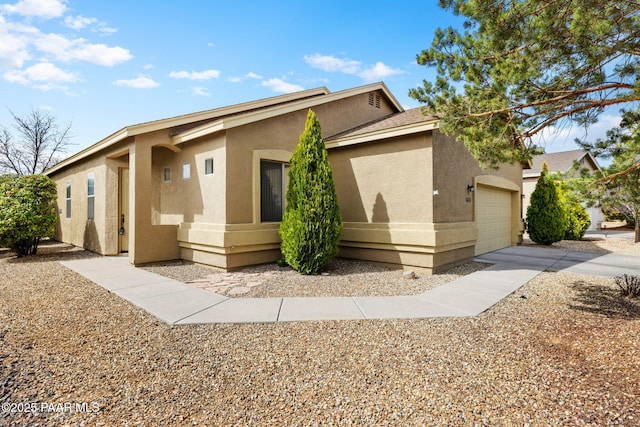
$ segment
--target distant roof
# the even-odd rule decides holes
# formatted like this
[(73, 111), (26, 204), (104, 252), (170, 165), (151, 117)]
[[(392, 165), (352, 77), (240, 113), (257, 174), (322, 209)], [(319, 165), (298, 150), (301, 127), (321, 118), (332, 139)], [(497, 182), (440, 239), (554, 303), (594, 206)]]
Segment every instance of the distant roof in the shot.
[(554, 153), (547, 153), (534, 157), (532, 161), (532, 168), (523, 173), (523, 178), (532, 177), (539, 177), (545, 162), (550, 173), (561, 172), (568, 172), (573, 166), (575, 161), (579, 162), (586, 157), (586, 160), (591, 163), (593, 169), (598, 169), (600, 168), (594, 157), (587, 151), (580, 149)]

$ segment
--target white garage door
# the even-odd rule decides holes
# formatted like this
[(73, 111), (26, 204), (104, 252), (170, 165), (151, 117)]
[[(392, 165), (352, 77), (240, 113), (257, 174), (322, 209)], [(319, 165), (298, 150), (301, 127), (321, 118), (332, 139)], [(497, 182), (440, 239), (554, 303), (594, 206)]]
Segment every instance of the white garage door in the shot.
[(511, 245), (511, 229), (512, 225), (511, 218), (511, 192), (487, 187), (478, 186), (476, 189), (476, 221), (478, 229), (478, 239), (476, 245), (475, 254), (478, 255), (500, 249)]

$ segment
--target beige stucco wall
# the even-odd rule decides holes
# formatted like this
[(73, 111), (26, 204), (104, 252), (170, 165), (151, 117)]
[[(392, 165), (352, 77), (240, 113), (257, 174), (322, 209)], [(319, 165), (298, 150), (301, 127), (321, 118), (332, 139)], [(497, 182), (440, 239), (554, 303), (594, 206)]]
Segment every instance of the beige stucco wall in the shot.
[[(58, 189), (58, 205), (62, 210), (56, 236), (58, 240), (88, 249), (101, 254), (114, 255), (120, 253), (120, 238), (118, 232), (120, 225), (119, 174), (121, 168), (128, 168), (130, 177), (129, 183), (128, 242), (130, 261), (135, 264), (180, 258), (176, 235), (178, 226), (172, 225), (153, 224), (153, 202), (160, 180), (152, 177), (152, 148), (155, 144), (169, 142), (167, 130), (127, 139), (112, 146), (100, 153), (55, 172), (49, 176), (56, 181)], [(87, 220), (87, 175), (92, 171), (95, 176), (95, 220)], [(67, 179), (72, 181), (72, 218), (66, 218), (65, 206), (66, 186)]]
[(434, 131), (434, 138), (433, 161), (434, 191), (439, 191), (434, 197), (434, 223), (459, 222), (474, 221), (474, 213), (473, 194), (469, 193), (467, 186), (475, 184), (474, 180), (476, 176), (491, 175), (501, 177), (511, 182), (520, 189), (522, 188), (522, 167), (518, 164), (504, 164), (497, 170), (481, 168), (477, 160), (471, 155), (462, 142), (453, 140), (439, 131)]
[[(279, 258), (280, 239), (278, 233), (278, 224), (259, 222), (259, 159), (288, 162), (304, 129), (308, 108), (287, 114), (223, 131), (224, 137), (219, 147), (212, 142), (199, 142), (200, 147), (193, 147), (194, 153), (205, 147), (214, 147), (215, 154), (224, 158), (224, 165), (225, 190), (214, 189), (215, 197), (203, 197), (203, 211), (212, 214), (194, 215), (192, 220), (185, 217), (178, 231), (182, 258), (230, 269), (245, 265), (273, 261)], [(394, 111), (392, 106), (381, 96), (379, 107), (369, 105), (369, 94), (363, 94), (312, 108), (320, 121), (324, 137), (335, 134), (388, 115)], [(221, 214), (217, 209), (209, 209), (209, 203), (215, 203), (225, 211)], [(191, 148), (184, 147), (184, 156), (189, 155)], [(217, 194), (222, 194), (225, 199), (219, 199)], [(180, 219), (174, 218), (175, 223)]]
[(330, 153), (339, 200), (345, 224), (340, 245), (340, 256), (369, 260), (391, 265), (417, 267), (432, 273), (466, 261), (473, 257), (478, 232), (474, 217), (474, 195), (468, 191), (467, 186), (477, 184), (503, 187), (514, 194), (512, 200), (516, 208), (512, 230), (515, 243), (521, 231), (519, 210), (521, 169), (519, 165), (507, 165), (497, 171), (482, 169), (463, 145), (436, 131), (430, 131), (399, 138), (332, 149)]
[[(104, 255), (113, 255), (118, 253), (118, 173), (119, 167), (127, 166), (127, 160), (109, 158), (105, 156), (93, 156), (85, 161), (62, 170), (50, 176), (57, 184), (57, 202), (59, 210), (59, 220), (56, 231), (57, 240), (90, 250)], [(94, 219), (90, 221), (87, 217), (88, 209), (87, 190), (89, 173), (94, 173), (95, 196)], [(71, 218), (66, 218), (66, 184), (67, 180), (71, 181), (71, 201), (72, 209)], [(110, 157), (115, 153), (124, 149), (126, 142), (113, 147), (105, 153)]]
[(535, 189), (537, 183), (538, 177), (534, 178), (524, 178), (523, 181), (523, 218), (526, 219), (527, 209), (530, 204), (530, 199), (532, 194)]
[(150, 262), (177, 259), (181, 256), (177, 238), (177, 225), (171, 224), (167, 225), (154, 223), (154, 198), (158, 191), (157, 187), (161, 184), (161, 176), (153, 175), (153, 158), (154, 146), (171, 143), (167, 130), (162, 130), (135, 136), (135, 143), (130, 145), (129, 152), (129, 180), (130, 216), (129, 259), (132, 264), (142, 264)]
[[(280, 150), (293, 152), (304, 129), (308, 109), (302, 110), (229, 130), (227, 136), (226, 162), (229, 166), (227, 170), (227, 187), (233, 190), (227, 193), (226, 204), (226, 216), (228, 224), (253, 223), (253, 190), (252, 180), (248, 179), (253, 173), (253, 152), (257, 150)], [(382, 99), (380, 109), (369, 105), (367, 93), (313, 108), (320, 122), (324, 138), (388, 115), (393, 112), (390, 106)]]
[[(175, 152), (163, 147), (153, 147), (153, 168), (152, 173), (154, 184), (153, 217), (154, 224), (165, 225), (178, 225), (185, 222), (225, 223), (226, 169), (225, 138), (223, 133), (191, 143), (182, 145), (180, 151)], [(205, 159), (213, 159), (214, 170), (213, 174), (205, 175)], [(188, 180), (183, 179), (183, 166), (187, 162), (190, 166), (190, 176)], [(165, 166), (170, 168), (170, 181), (165, 183), (163, 174)]]
[(330, 150), (329, 159), (331, 163), (343, 221), (348, 222), (381, 223), (432, 223), (431, 199), (432, 185), (431, 162), (431, 137), (428, 133), (383, 141), (349, 146)]

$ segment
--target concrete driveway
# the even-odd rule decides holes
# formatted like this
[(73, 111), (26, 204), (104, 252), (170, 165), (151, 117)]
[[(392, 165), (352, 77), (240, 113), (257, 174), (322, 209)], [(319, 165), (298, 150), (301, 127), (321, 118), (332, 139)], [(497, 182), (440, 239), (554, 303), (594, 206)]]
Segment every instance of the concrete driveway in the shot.
[(522, 246), (513, 246), (476, 257), (477, 261), (496, 264), (507, 270), (512, 266), (520, 267), (529, 265), (535, 267), (539, 267), (549, 264), (544, 270), (551, 271), (609, 277), (625, 274), (636, 275), (640, 276), (640, 257), (628, 255), (587, 253), (550, 248)]

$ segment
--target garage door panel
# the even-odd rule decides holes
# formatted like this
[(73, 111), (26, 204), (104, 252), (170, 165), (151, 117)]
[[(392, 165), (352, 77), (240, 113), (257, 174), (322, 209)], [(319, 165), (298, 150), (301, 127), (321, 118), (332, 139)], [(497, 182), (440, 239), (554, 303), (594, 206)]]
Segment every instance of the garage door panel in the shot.
[(511, 215), (512, 211), (511, 206), (511, 192), (507, 190), (501, 190), (493, 188), (478, 186), (476, 193), (476, 223), (478, 227), (478, 239), (476, 245), (476, 255), (500, 249), (511, 245)]

